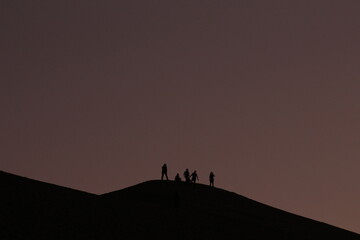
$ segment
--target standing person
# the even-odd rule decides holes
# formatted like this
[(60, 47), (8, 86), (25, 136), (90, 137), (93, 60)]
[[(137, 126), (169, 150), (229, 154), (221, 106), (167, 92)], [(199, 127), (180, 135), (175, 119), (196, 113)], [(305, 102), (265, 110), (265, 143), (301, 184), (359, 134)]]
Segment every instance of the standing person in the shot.
[(188, 169), (186, 169), (183, 175), (185, 179), (185, 182), (188, 183), (190, 182), (190, 174)]
[(196, 180), (199, 180), (196, 170), (191, 174), (191, 181), (192, 183), (196, 183)]
[(168, 181), (167, 170), (167, 166), (165, 163), (162, 167), (162, 173), (161, 180), (163, 180), (164, 175)]
[(209, 176), (210, 186), (214, 187), (214, 178), (215, 176), (212, 171)]

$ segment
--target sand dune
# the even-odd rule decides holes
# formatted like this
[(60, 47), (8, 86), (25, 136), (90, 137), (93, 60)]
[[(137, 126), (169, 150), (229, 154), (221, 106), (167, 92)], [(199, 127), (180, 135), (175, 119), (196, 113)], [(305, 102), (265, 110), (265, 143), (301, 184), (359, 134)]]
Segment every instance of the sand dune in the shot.
[(195, 185), (170, 181), (149, 181), (121, 190), (101, 195), (96, 195), (33, 180), (0, 171), (0, 191), (1, 195), (0, 214), (0, 239), (315, 239), (332, 239), (351, 240), (360, 239), (360, 235), (332, 226), (279, 210), (225, 190), (214, 188), (199, 184)]

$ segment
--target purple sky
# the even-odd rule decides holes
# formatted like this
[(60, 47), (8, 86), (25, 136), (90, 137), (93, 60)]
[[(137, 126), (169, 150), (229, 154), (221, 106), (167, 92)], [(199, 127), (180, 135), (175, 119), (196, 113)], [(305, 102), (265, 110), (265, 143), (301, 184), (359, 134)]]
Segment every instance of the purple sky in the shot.
[(55, 0), (31, 1), (0, 1), (0, 170), (98, 194), (121, 189), (147, 180), (160, 178), (162, 164), (167, 162), (170, 178), (186, 169), (197, 170), (201, 183), (207, 184), (210, 171), (216, 173), (215, 185), (267, 204), (304, 216), (360, 233), (360, 177), (359, 173), (360, 163), (360, 0), (239, 1), (127, 1), (107, 0), (59, 1)]

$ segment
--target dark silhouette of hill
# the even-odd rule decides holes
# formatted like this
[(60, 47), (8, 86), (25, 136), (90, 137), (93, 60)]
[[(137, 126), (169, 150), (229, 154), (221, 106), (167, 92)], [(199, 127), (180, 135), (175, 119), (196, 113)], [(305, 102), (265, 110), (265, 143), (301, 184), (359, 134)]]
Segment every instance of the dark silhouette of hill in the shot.
[(95, 195), (30, 179), (3, 172), (0, 172), (0, 239), (70, 239), (69, 235), (74, 239), (80, 239), (89, 235), (89, 228), (92, 224), (93, 215), (91, 211), (93, 202)]
[(360, 235), (355, 233), (286, 212), (257, 202), (228, 191), (210, 187), (200, 184), (187, 184), (183, 182), (163, 181), (149, 181), (121, 190), (101, 195), (96, 195), (24, 178), (0, 171), (0, 189), (1, 193), (0, 216), (0, 239), (246, 239), (332, 239), (351, 240), (360, 239)]
[(201, 184), (187, 184), (183, 182), (149, 181), (126, 189), (102, 195), (100, 212), (103, 216), (102, 235), (109, 237), (121, 236), (125, 239), (247, 239), (349, 239), (360, 239), (360, 235), (322, 223), (292, 214), (257, 202), (228, 191), (209, 187)]

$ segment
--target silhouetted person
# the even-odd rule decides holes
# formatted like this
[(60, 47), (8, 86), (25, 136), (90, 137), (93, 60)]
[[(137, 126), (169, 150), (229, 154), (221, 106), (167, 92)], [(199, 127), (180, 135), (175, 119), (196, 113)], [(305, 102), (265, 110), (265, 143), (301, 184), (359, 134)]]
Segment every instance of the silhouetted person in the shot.
[(168, 181), (167, 170), (167, 166), (165, 163), (162, 167), (162, 173), (161, 180), (163, 180), (164, 175)]
[(214, 178), (215, 176), (212, 171), (209, 176), (210, 186), (214, 187)]
[(181, 182), (181, 178), (180, 177), (178, 172), (175, 178), (176, 183), (177, 182)]
[(188, 169), (186, 169), (186, 170), (183, 175), (184, 175), (185, 181), (187, 183), (191, 182), (190, 181), (190, 174)]
[(191, 175), (191, 181), (192, 183), (196, 183), (196, 180), (199, 180), (198, 176), (196, 171), (194, 171)]

